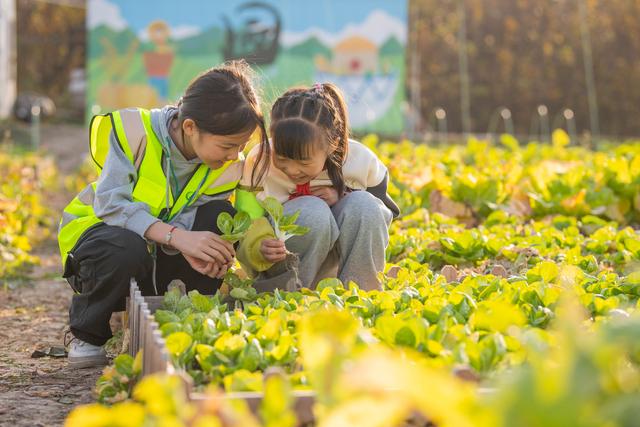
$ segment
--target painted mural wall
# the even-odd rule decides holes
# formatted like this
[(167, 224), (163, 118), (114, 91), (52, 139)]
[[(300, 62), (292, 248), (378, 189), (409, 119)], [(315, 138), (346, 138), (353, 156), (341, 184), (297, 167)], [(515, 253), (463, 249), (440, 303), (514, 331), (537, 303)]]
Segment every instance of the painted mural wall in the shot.
[(320, 82), (333, 82), (342, 88), (346, 95), (353, 130), (398, 135), (404, 128), (403, 107), (404, 102), (405, 50), (407, 35), (406, 1), (402, 0), (320, 0), (312, 1), (274, 0), (251, 1), (239, 0), (192, 0), (170, 1), (90, 0), (88, 14), (89, 46), (88, 73), (88, 110), (91, 114), (132, 106), (154, 107), (175, 101), (193, 77), (202, 71), (230, 59), (245, 58), (257, 72), (265, 99), (268, 104), (290, 86)]

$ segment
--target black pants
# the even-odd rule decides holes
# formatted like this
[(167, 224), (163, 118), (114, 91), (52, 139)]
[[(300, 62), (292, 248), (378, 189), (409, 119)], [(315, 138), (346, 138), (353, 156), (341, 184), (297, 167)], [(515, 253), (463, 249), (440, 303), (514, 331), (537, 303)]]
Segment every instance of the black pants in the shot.
[[(66, 264), (64, 275), (76, 293), (73, 297), (69, 311), (71, 333), (76, 337), (94, 345), (103, 345), (112, 335), (109, 322), (112, 313), (125, 310), (125, 299), (129, 294), (130, 278), (135, 277), (144, 295), (154, 295), (154, 291), (152, 279), (153, 261), (144, 239), (130, 230), (101, 223), (85, 231), (71, 252)], [(164, 294), (169, 283), (175, 279), (180, 279), (186, 284), (187, 290), (197, 290), (203, 294), (214, 294), (223, 280), (210, 278), (195, 271), (181, 254), (167, 255), (158, 246), (156, 266), (156, 283), (159, 294)], [(218, 215), (222, 212), (228, 212), (232, 215), (236, 212), (228, 201), (212, 201), (198, 208), (192, 230), (220, 232), (216, 224)]]

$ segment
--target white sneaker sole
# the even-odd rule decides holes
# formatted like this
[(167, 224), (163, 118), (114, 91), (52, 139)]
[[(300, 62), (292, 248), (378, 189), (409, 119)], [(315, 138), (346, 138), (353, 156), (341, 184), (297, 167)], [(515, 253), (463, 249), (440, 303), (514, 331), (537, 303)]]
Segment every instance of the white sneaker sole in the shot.
[(68, 357), (68, 363), (70, 367), (77, 368), (85, 368), (90, 367), (103, 366), (108, 364), (108, 358), (104, 355), (97, 356), (84, 356)]

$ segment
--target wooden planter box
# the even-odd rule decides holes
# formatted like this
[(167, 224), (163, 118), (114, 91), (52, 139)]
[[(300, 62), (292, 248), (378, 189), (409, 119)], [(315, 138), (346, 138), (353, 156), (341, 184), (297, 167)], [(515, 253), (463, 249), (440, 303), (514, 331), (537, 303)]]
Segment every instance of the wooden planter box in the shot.
[[(142, 376), (158, 373), (181, 374), (173, 365), (167, 351), (165, 343), (153, 314), (162, 304), (163, 296), (142, 296), (135, 280), (131, 279), (130, 292), (127, 304), (128, 324), (130, 332), (129, 353), (133, 356), (143, 349)], [(299, 425), (305, 425), (313, 422), (313, 408), (315, 400), (315, 393), (311, 391), (293, 391), (294, 409)], [(223, 399), (236, 400), (240, 399), (245, 401), (253, 413), (257, 416), (264, 394), (259, 392), (232, 392), (225, 393)], [(190, 401), (201, 401), (207, 398), (204, 394), (195, 392), (187, 374), (182, 375), (187, 381), (188, 396)], [(265, 376), (269, 375), (268, 371)]]

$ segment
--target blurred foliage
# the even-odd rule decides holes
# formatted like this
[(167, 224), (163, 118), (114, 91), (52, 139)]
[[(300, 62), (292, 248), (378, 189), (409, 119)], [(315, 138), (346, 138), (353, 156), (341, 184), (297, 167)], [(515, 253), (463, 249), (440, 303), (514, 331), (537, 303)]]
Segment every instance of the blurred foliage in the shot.
[(65, 2), (48, 2), (33, 0), (17, 0), (17, 6), (18, 92), (34, 92), (51, 97), (58, 106), (69, 106), (71, 102), (68, 88), (71, 70), (85, 68), (86, 38), (85, 18), (86, 16), (85, 1)]
[[(579, 0), (484, 0), (465, 2), (470, 80), (472, 129), (476, 132), (486, 132), (494, 111), (501, 106), (511, 109), (517, 133), (521, 134), (530, 132), (532, 117), (539, 103), (548, 106), (551, 121), (567, 107), (574, 110), (579, 133), (589, 128), (589, 120), (580, 25)], [(640, 111), (640, 85), (629, 83), (640, 79), (640, 0), (585, 0), (593, 53), (601, 132), (607, 135), (640, 135), (640, 123), (635, 119)], [(448, 112), (450, 130), (461, 131), (460, 88), (458, 57), (459, 0), (411, 0), (409, 6), (408, 83), (412, 78), (412, 61), (418, 61), (422, 117), (433, 121), (433, 110), (440, 106)]]
[[(425, 359), (411, 350), (395, 351), (383, 345), (362, 340), (364, 332), (349, 312), (333, 308), (319, 308), (304, 312), (298, 321), (302, 337), (302, 356), (312, 375), (325, 386), (318, 388), (314, 408), (315, 424), (322, 427), (434, 425), (429, 423), (407, 424), (404, 420), (417, 413), (422, 414), (437, 426), (549, 426), (635, 426), (640, 409), (637, 403), (640, 394), (640, 320), (638, 316), (615, 318), (602, 323), (595, 332), (569, 291), (560, 305), (560, 314), (547, 335), (529, 334), (524, 337), (530, 358), (518, 367), (500, 374), (484, 389), (449, 375), (425, 363)], [(292, 394), (283, 377), (275, 376), (267, 380), (259, 420), (250, 414), (244, 401), (221, 400), (221, 392), (214, 387), (209, 388), (204, 401), (188, 403), (184, 386), (179, 377), (156, 374), (144, 378), (134, 389), (132, 399), (108, 407), (97, 404), (76, 407), (65, 421), (66, 427), (89, 426), (290, 426), (295, 425), (291, 402)]]
[(2, 179), (0, 186), (0, 284), (6, 285), (25, 273), (28, 266), (35, 264), (39, 260), (30, 253), (34, 245), (44, 240), (50, 236), (50, 229), (54, 215), (47, 205), (45, 193), (56, 189), (57, 170), (51, 158), (45, 157), (38, 153), (21, 154), (12, 152), (5, 148), (0, 148), (0, 175)]

